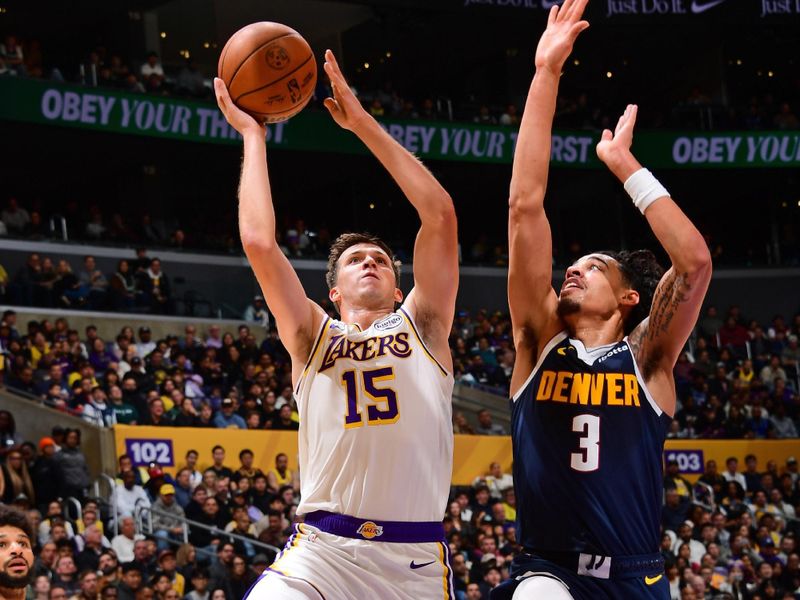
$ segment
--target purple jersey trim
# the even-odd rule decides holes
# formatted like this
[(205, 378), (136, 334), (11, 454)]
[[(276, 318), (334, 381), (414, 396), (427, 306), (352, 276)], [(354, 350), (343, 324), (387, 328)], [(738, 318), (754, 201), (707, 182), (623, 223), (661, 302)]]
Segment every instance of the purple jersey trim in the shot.
[(305, 524), (319, 529), (324, 532), (343, 537), (380, 542), (401, 543), (415, 543), (442, 542), (444, 538), (444, 530), (441, 522), (382, 521), (360, 518), (323, 511), (316, 511), (305, 515)]

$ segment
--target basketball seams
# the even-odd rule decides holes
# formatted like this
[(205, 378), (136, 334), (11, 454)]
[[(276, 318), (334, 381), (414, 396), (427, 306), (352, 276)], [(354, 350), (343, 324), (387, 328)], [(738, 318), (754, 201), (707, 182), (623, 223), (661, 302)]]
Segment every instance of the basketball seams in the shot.
[[(312, 51), (308, 58), (293, 70), (279, 78), (257, 88), (252, 89), (245, 92), (233, 99), (234, 103), (238, 103), (243, 98), (249, 95), (265, 89), (291, 76), (306, 65), (310, 60), (316, 60)], [(241, 63), (240, 67), (252, 57), (252, 53)], [(233, 83), (233, 79), (232, 77), (231, 83)]]
[[(281, 39), (292, 36), (296, 36), (302, 39), (302, 37), (294, 30), (271, 39), (268, 41), (258, 46), (249, 53), (237, 66), (230, 79), (230, 83), (226, 82), (226, 86), (230, 87), (232, 85), (235, 78), (242, 66), (255, 54), (270, 44)], [(226, 46), (230, 43), (230, 39)], [(238, 98), (233, 101), (236, 102)]]

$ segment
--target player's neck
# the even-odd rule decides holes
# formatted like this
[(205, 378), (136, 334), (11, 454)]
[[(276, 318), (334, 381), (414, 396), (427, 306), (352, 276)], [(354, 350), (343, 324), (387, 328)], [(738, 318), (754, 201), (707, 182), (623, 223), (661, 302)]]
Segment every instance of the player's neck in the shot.
[(358, 325), (362, 331), (367, 329), (377, 320), (393, 312), (393, 307), (370, 308), (360, 307), (349, 307), (341, 306), (341, 320), (346, 323)]
[(614, 315), (611, 319), (595, 315), (588, 315), (574, 314), (564, 319), (569, 336), (582, 342), (585, 347), (593, 348), (618, 342), (622, 340), (624, 336), (623, 324), (619, 315)]

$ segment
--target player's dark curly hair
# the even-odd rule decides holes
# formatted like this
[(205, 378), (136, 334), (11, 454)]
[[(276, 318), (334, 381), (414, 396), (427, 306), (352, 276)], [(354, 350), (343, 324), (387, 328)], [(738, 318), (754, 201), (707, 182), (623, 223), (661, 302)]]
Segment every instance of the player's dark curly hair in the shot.
[(333, 288), (336, 284), (338, 273), (338, 261), (345, 250), (354, 245), (364, 243), (375, 245), (382, 249), (388, 256), (392, 264), (396, 280), (396, 285), (399, 287), (401, 263), (395, 257), (394, 253), (382, 239), (369, 233), (345, 233), (339, 236), (333, 243), (330, 248), (326, 275), (326, 279), (329, 289)]
[(6, 505), (0, 504), (0, 527), (10, 526), (21, 530), (33, 541), (33, 528), (31, 523), (24, 512), (14, 507)]
[(603, 251), (599, 253), (614, 258), (619, 265), (621, 273), (628, 286), (638, 292), (640, 300), (627, 316), (624, 325), (624, 332), (626, 336), (649, 315), (655, 291), (664, 271), (651, 251), (643, 249), (631, 251)]

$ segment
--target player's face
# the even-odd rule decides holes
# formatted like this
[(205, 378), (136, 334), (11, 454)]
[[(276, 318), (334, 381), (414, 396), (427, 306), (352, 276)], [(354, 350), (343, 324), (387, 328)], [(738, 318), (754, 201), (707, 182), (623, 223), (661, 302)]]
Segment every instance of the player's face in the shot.
[(402, 301), (402, 294), (397, 287), (393, 266), (389, 257), (382, 249), (375, 245), (363, 243), (353, 245), (345, 250), (339, 258), (336, 285), (330, 292), (330, 299), (335, 303), (367, 308), (380, 307)]
[(576, 313), (593, 314), (609, 317), (618, 309), (623, 298), (630, 300), (630, 294), (634, 294), (638, 303), (638, 294), (626, 288), (618, 263), (612, 257), (598, 253), (584, 256), (567, 269), (559, 297), (558, 311), (560, 316), (568, 316)]
[(26, 586), (30, 583), (34, 558), (29, 537), (19, 528), (7, 525), (0, 527), (0, 586), (10, 588), (21, 588)]

